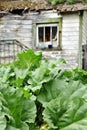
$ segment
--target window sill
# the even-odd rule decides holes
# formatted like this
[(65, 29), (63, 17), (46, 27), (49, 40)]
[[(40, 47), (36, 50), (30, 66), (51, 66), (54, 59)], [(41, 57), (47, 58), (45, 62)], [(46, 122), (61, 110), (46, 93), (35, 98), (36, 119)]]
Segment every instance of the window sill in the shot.
[(36, 51), (61, 51), (63, 50), (59, 47), (55, 48), (46, 48), (42, 49), (38, 48), (35, 48)]

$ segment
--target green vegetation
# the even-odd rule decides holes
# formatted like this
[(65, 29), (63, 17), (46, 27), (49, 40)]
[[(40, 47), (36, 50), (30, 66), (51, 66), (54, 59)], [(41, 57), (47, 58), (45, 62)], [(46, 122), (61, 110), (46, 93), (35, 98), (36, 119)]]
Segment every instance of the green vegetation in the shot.
[(48, 2), (49, 2), (53, 5), (64, 3), (65, 3), (65, 2), (69, 4), (73, 4), (79, 2), (87, 2), (87, 0), (48, 0)]
[(72, 70), (68, 71), (61, 68), (61, 64), (65, 64), (65, 61), (63, 59), (57, 60), (48, 60), (42, 59), (42, 54), (40, 53), (36, 53), (32, 50), (28, 50), (28, 51), (21, 53), (23, 54), (18, 54), (18, 60), (9, 65), (4, 65), (0, 67), (0, 130), (75, 130), (86, 130), (87, 128), (87, 72), (77, 68), (77, 69)]

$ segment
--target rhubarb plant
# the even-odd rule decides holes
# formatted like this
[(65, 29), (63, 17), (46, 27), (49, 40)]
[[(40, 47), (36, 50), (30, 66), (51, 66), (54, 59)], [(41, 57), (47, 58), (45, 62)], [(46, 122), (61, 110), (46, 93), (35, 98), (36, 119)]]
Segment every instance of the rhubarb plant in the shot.
[(23, 54), (18, 54), (18, 59), (14, 62), (8, 65), (4, 65), (0, 67), (0, 130), (86, 130), (87, 128), (87, 72), (83, 71), (83, 70), (78, 68), (71, 70), (64, 70), (64, 68), (62, 68), (62, 64), (65, 64), (65, 60), (61, 59), (47, 60), (42, 57), (42, 53), (37, 53), (32, 50), (28, 50), (28, 51), (21, 53)]

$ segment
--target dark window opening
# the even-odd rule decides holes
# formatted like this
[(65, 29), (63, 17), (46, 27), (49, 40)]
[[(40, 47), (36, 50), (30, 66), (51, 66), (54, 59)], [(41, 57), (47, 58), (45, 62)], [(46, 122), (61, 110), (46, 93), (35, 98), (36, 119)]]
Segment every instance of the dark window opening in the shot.
[(50, 38), (50, 27), (45, 27), (45, 42), (50, 41), (51, 41)]
[(83, 68), (86, 72), (87, 70), (87, 45), (82, 45), (82, 70)]
[(44, 28), (43, 27), (39, 27), (38, 32), (39, 42), (44, 42)]

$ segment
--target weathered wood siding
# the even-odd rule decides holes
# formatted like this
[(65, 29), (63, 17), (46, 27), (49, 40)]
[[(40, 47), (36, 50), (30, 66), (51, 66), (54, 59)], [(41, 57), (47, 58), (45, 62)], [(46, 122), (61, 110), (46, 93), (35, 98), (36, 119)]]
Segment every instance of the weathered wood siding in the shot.
[(82, 26), (82, 68), (87, 71), (87, 11), (84, 11), (83, 13)]
[(49, 58), (64, 58), (66, 61), (68, 65), (67, 64), (66, 68), (74, 68), (78, 66), (78, 58), (79, 40), (79, 16), (76, 12), (76, 14), (67, 14), (60, 16), (57, 12), (53, 11), (43, 11), (41, 12), (30, 12), (27, 14), (22, 15), (24, 16), (12, 15), (8, 15), (4, 17), (0, 18), (0, 39), (16, 39), (22, 43), (26, 45), (30, 48), (33, 48), (33, 23), (37, 22), (35, 21), (40, 21), (44, 19), (53, 18), (58, 18), (62, 17), (62, 50), (58, 51), (43, 51), (43, 55), (44, 55)]
[(31, 48), (32, 44), (32, 21), (30, 18), (29, 21), (26, 17), (26, 16), (11, 15), (8, 15), (5, 17), (0, 18), (0, 40), (4, 40), (5, 39), (7, 40), (11, 39), (15, 39), (26, 45)]
[(87, 44), (87, 11), (84, 11), (83, 14), (83, 18), (82, 31), (82, 45), (83, 45)]
[(43, 52), (48, 55), (50, 53), (50, 56), (58, 58), (64, 58), (66, 60), (67, 64), (68, 65), (64, 67), (68, 69), (70, 68), (74, 68), (78, 66), (78, 60), (79, 44), (79, 17), (78, 13), (76, 14), (68, 14), (61, 16), (63, 17), (62, 26), (62, 50), (60, 51), (49, 52), (49, 53), (47, 52)]
[(70, 65), (71, 68), (77, 67), (78, 63), (78, 58), (79, 44), (79, 17), (78, 12), (77, 14), (73, 14), (65, 15), (63, 17), (63, 21), (62, 36), (62, 47), (63, 51), (62, 54), (63, 56)]

